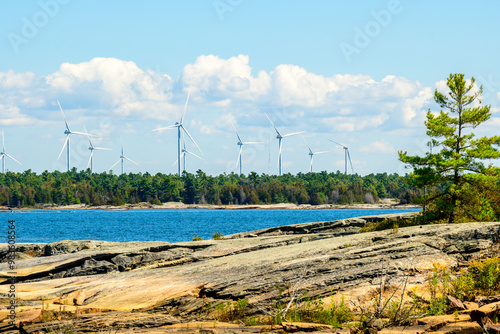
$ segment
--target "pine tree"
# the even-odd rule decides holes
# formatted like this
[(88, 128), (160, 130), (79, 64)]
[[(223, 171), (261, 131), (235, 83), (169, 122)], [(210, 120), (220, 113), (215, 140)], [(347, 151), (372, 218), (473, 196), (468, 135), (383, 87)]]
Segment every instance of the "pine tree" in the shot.
[(413, 168), (410, 180), (411, 184), (420, 188), (429, 187), (435, 191), (427, 192), (422, 199), (423, 204), (429, 204), (431, 217), (436, 220), (446, 220), (450, 223), (456, 222), (458, 217), (464, 220), (492, 219), (489, 204), (488, 198), (485, 198), (486, 190), (497, 189), (500, 169), (491, 165), (485, 165), (485, 159), (499, 159), (500, 153), (496, 146), (500, 145), (500, 136), (476, 138), (472, 130), (491, 118), (490, 106), (481, 105), (482, 86), (478, 88), (473, 77), (469, 80), (465, 80), (463, 74), (451, 74), (447, 80), (448, 92), (442, 93), (435, 90), (434, 99), (439, 106), (449, 111), (441, 110), (437, 115), (428, 110), (426, 124), (427, 134), (430, 138), (429, 145), (434, 150), (427, 153), (424, 157), (410, 156), (405, 152), (399, 151), (399, 159)]

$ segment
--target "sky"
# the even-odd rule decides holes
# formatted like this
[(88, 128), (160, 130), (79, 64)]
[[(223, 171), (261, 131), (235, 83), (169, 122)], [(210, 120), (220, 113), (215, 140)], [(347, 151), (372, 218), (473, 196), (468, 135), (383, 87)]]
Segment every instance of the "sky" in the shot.
[[(301, 131), (305, 133), (283, 138), (283, 173), (309, 172), (310, 163), (307, 143), (314, 152), (329, 151), (314, 157), (313, 171), (344, 172), (344, 149), (332, 141), (348, 146), (354, 172), (363, 175), (382, 172), (404, 174), (410, 171), (398, 159), (398, 150), (423, 156), (427, 149), (424, 121), (427, 110), (440, 111), (433, 99), (434, 89), (444, 90), (446, 78), (452, 73), (464, 73), (467, 78), (474, 77), (483, 88), (483, 103), (491, 105), (492, 119), (473, 132), (479, 136), (498, 134), (500, 126), (500, 70), (498, 64), (500, 46), (495, 37), (500, 30), (499, 3), (495, 1), (413, 1), (409, 0), (359, 1), (264, 1), (260, 0), (136, 1), (54, 0), (24, 1), (2, 0), (0, 16), (0, 127), (5, 133), (5, 151), (23, 164), (7, 159), (6, 168), (17, 173), (29, 169), (35, 172), (66, 170), (66, 152), (58, 158), (66, 138), (64, 121), (58, 105), (59, 101), (72, 131), (92, 133), (94, 146), (112, 149), (108, 151), (94, 151), (93, 172), (107, 171), (120, 157), (120, 141), (122, 137), (125, 156), (140, 164), (125, 163), (125, 172), (173, 173), (177, 172), (177, 130), (152, 131), (179, 122), (189, 96), (183, 124), (200, 148), (186, 137), (186, 149), (204, 160), (188, 155), (186, 170), (193, 173), (200, 169), (211, 175), (235, 172), (239, 149), (233, 123), (243, 141), (263, 143), (243, 146), (242, 160), (243, 174), (251, 172), (277, 174), (278, 141), (266, 113), (282, 135)], [(81, 170), (87, 167), (90, 155), (88, 139), (83, 136), (71, 135), (71, 166)], [(118, 164), (112, 171), (120, 173)]]

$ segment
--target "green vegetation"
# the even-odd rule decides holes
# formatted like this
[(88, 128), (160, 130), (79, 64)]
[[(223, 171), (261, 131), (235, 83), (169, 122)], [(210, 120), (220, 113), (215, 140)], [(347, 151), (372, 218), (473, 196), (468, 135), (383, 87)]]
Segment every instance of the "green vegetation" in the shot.
[[(485, 296), (495, 295), (500, 293), (500, 258), (497, 256), (491, 257), (486, 257), (471, 261), (468, 265), (468, 268), (454, 275), (451, 274), (449, 268), (437, 265), (434, 265), (433, 271), (428, 280), (431, 293), (431, 297), (435, 296), (438, 301), (442, 304), (441, 309), (446, 307), (446, 295), (450, 295), (462, 301), (474, 301), (476, 297), (480, 295)], [(497, 244), (495, 247), (498, 255), (500, 249)]]
[(191, 239), (193, 240), (191, 241), (201, 241), (204, 240), (200, 237), (199, 237), (197, 233), (195, 233), (195, 237)]
[(75, 168), (69, 172), (50, 172), (46, 171), (39, 175), (29, 170), (22, 173), (12, 173), (0, 174), (0, 205), (15, 207), (36, 207), (42, 205), (63, 205), (76, 204), (99, 205), (114, 205), (135, 204), (141, 202), (156, 204), (181, 201), (187, 204), (264, 204), (281, 203), (312, 204), (341, 204), (364, 203), (366, 198), (399, 198), (402, 203), (407, 203), (424, 193), (409, 185), (398, 174), (371, 174), (363, 177), (356, 175), (346, 175), (340, 172), (334, 173), (320, 172), (294, 175), (288, 174), (281, 176), (259, 175), (253, 172), (247, 176), (234, 174), (224, 174), (217, 176), (209, 176), (200, 170), (195, 174), (185, 173), (181, 176), (161, 174), (151, 175), (147, 173), (115, 175), (111, 173), (92, 173), (88, 170), (78, 172)]
[(485, 160), (500, 158), (500, 152), (494, 146), (500, 145), (500, 136), (476, 138), (472, 130), (491, 118), (490, 106), (481, 106), (482, 87), (476, 88), (475, 79), (465, 80), (463, 74), (450, 74), (446, 84), (449, 90), (446, 94), (435, 91), (434, 100), (440, 107), (450, 112), (442, 111), (438, 114), (428, 111), (426, 124), (430, 150), (424, 157), (410, 156), (405, 152), (399, 152), (399, 157), (401, 161), (408, 164), (414, 169), (409, 180), (412, 185), (428, 191), (420, 198), (420, 202), (430, 208), (424, 214), (430, 220), (452, 223), (466, 221), (491, 221), (500, 218), (500, 209), (499, 182), (500, 168), (485, 164)]
[(224, 238), (224, 234), (223, 236), (221, 232), (216, 232), (212, 235), (212, 239), (215, 240), (223, 240)]

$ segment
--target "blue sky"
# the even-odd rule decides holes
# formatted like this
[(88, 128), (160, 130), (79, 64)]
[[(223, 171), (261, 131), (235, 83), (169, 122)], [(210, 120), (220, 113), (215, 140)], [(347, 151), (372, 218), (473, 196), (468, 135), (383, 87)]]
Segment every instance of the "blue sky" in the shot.
[[(484, 103), (492, 105), (493, 119), (476, 132), (477, 136), (497, 134), (500, 123), (500, 72), (498, 66), (499, 46), (495, 38), (500, 26), (496, 17), (500, 4), (493, 1), (357, 1), (352, 3), (336, 1), (251, 1), (245, 0), (175, 1), (107, 1), (41, 0), (39, 1), (2, 1), (0, 29), (0, 126), (5, 131), (7, 152), (22, 162), (23, 167), (7, 160), (7, 168), (14, 171), (65, 170), (65, 156), (57, 159), (65, 138), (62, 117), (57, 105), (60, 101), (72, 130), (82, 131), (84, 123), (89, 132), (99, 135), (95, 145), (113, 149), (95, 153), (94, 172), (106, 171), (119, 157), (121, 135), (125, 146), (125, 155), (142, 165), (126, 165), (126, 171), (175, 173), (176, 133), (171, 129), (158, 134), (152, 129), (170, 125), (179, 119), (190, 87), (191, 95), (184, 124), (204, 153), (204, 161), (188, 158), (187, 171), (202, 169), (211, 175), (234, 171), (238, 153), (237, 140), (231, 125), (233, 121), (244, 140), (261, 141), (264, 145), (243, 147), (243, 172), (277, 173), (277, 142), (264, 112), (269, 115), (277, 127), (285, 133), (302, 131), (312, 149), (317, 151), (332, 150), (327, 154), (315, 157), (314, 170), (343, 171), (343, 150), (326, 139), (330, 139), (349, 145), (355, 173), (407, 172), (397, 158), (398, 149), (422, 155), (426, 140), (423, 120), (428, 109), (437, 110), (432, 98), (434, 88), (443, 88), (443, 80), (451, 73), (465, 73), (467, 77), (474, 76), (484, 88)], [(283, 141), (284, 172), (306, 172), (309, 167), (308, 150), (300, 136), (293, 136)], [(72, 167), (85, 168), (89, 157), (88, 142), (75, 136), (72, 140)], [(188, 140), (187, 149), (198, 154), (197, 149)]]

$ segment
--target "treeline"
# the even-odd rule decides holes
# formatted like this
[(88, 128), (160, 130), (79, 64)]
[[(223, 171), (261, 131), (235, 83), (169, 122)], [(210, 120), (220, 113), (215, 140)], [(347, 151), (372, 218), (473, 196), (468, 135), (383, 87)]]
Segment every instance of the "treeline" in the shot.
[(260, 204), (283, 203), (310, 204), (314, 205), (327, 204), (374, 203), (380, 198), (399, 198), (402, 203), (408, 203), (413, 199), (421, 195), (420, 191), (407, 185), (405, 178), (394, 174), (381, 173), (363, 176), (324, 172), (293, 175), (287, 174), (280, 177), (252, 172), (248, 175), (224, 174), (217, 176), (210, 176), (199, 170), (194, 174), (184, 172), (183, 176), (161, 174), (152, 175), (145, 173), (116, 175), (111, 173), (90, 173), (90, 170), (78, 171), (74, 168), (71, 172), (46, 171), (38, 175), (30, 170), (21, 173), (12, 173), (0, 174), (0, 205), (14, 207), (36, 207), (43, 204), (67, 205), (72, 204), (103, 205), (120, 205), (147, 202), (154, 204), (173, 201), (189, 204)]

